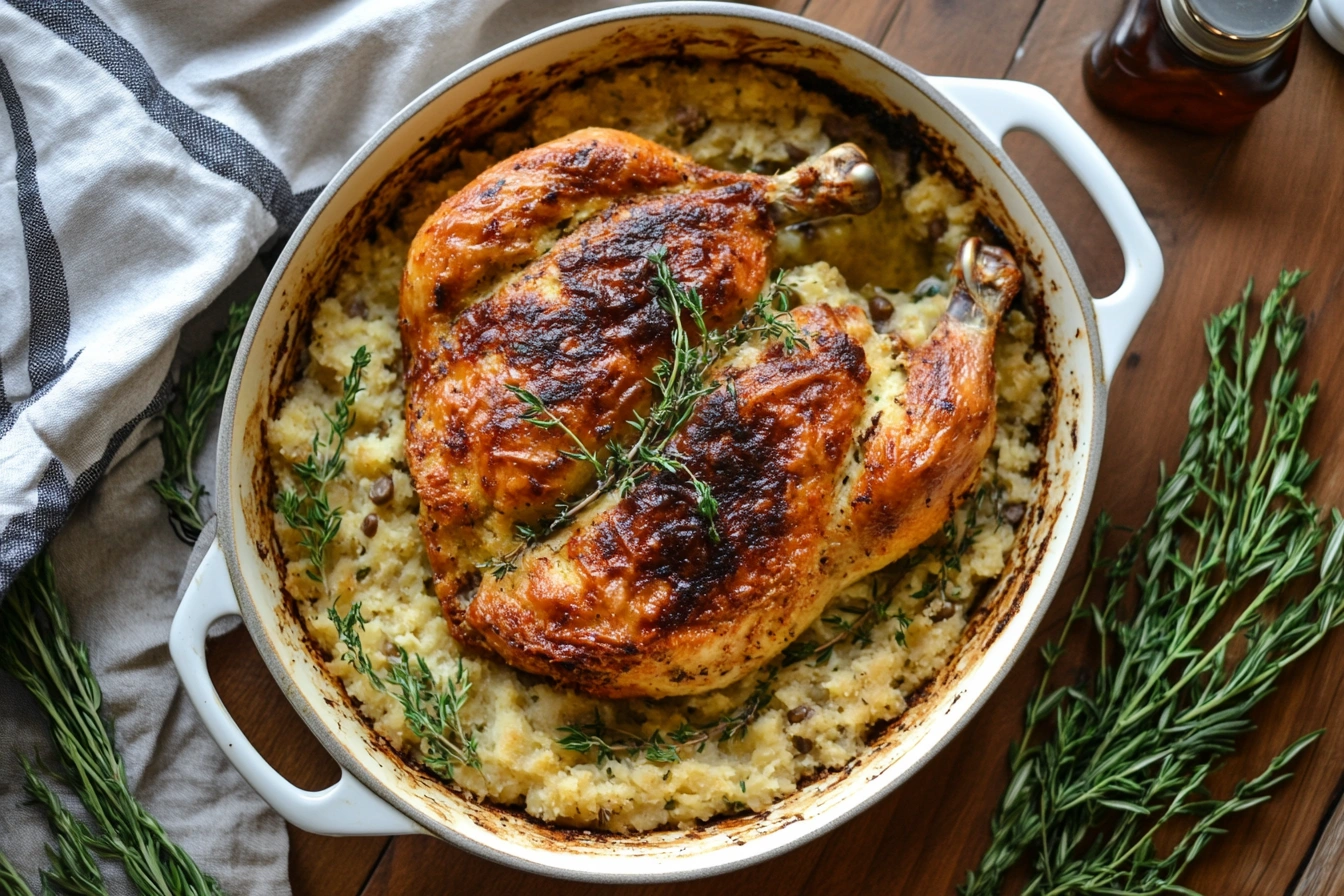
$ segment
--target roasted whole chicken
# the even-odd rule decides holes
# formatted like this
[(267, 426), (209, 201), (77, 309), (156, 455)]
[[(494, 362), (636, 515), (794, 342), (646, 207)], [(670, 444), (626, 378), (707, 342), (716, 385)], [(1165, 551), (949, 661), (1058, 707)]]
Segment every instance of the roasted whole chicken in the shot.
[[(575, 456), (575, 439), (595, 453), (636, 439), (628, 421), (648, 412), (655, 365), (672, 351), (674, 320), (656, 296), (652, 257), (660, 255), (676, 281), (698, 291), (708, 328), (728, 328), (754, 304), (766, 283), (775, 228), (808, 219), (871, 210), (881, 198), (876, 174), (858, 148), (845, 144), (776, 177), (716, 171), (623, 131), (588, 129), (518, 154), (481, 174), (429, 217), (412, 244), (402, 285), (401, 322), (407, 377), (407, 457), (421, 502), (420, 521), (443, 611), (462, 641), (493, 651), (512, 665), (601, 697), (660, 696), (702, 692), (728, 684), (768, 661), (806, 629), (840, 589), (900, 557), (938, 531), (975, 480), (994, 433), (996, 327), (1022, 278), (1009, 254), (971, 239), (961, 249), (951, 304), (926, 343), (912, 349), (877, 331), (862, 306), (808, 305), (791, 311), (797, 344), (772, 339), (726, 357), (668, 447), (682, 466), (645, 475), (629, 491), (604, 493), (555, 534), (520, 551), (516, 527), (536, 525), (592, 491), (596, 469)], [(540, 427), (522, 394), (534, 395), (557, 425)], [(692, 477), (714, 494), (718, 512), (704, 515)], [(517, 558), (495, 576), (478, 567), (512, 551)]]

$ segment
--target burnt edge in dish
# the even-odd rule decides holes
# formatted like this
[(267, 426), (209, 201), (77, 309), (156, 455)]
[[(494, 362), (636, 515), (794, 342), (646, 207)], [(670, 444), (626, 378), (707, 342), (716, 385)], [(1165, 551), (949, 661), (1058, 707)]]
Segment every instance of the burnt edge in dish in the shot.
[[(639, 61), (586, 69), (576, 57), (552, 65), (540, 72), (516, 73), (497, 79), (433, 136), (420, 138), (420, 146), (355, 205), (321, 248), (321, 262), (303, 273), (301, 298), (286, 321), (270, 374), (267, 400), (247, 422), (243, 444), (261, 460), (253, 467), (253, 501), (244, 508), (248, 532), (265, 534), (253, 542), (260, 558), (274, 563), (281, 583), (285, 578), (285, 563), (269, 500), (275, 486), (266, 448), (266, 430), (299, 376), (313, 314), (358, 245), (372, 237), (380, 224), (395, 222), (405, 205), (408, 188), (447, 170), (459, 152), (479, 144), (490, 132), (507, 127), (548, 94), (604, 70), (659, 60), (686, 62), (701, 58), (680, 37), (660, 38), (628, 25), (611, 38), (661, 50), (637, 57)], [(1058, 389), (1057, 363), (1044, 336), (1054, 325), (1044, 302), (1045, 286), (1039, 260), (1014, 222), (1008, 218), (998, 192), (981, 184), (957, 158), (954, 144), (908, 111), (872, 95), (858, 93), (800, 65), (774, 64), (753, 59), (749, 63), (782, 71), (798, 79), (804, 87), (830, 96), (846, 114), (867, 119), (893, 146), (905, 148), (992, 210), (983, 223), (1012, 251), (1027, 275), (1022, 301), (1032, 309), (1037, 323), (1036, 349), (1045, 355), (1052, 373), (1050, 385)], [(930, 697), (948, 687), (968, 656), (985, 652), (1015, 615), (1050, 545), (1046, 538), (1031, 546), (1026, 538), (1016, 538), (1005, 572), (974, 607), (955, 653), (941, 670), (912, 694), (904, 714), (873, 726), (867, 738), (869, 752), (889, 746), (924, 719), (936, 704)], [(563, 826), (531, 817), (519, 808), (484, 802), (433, 775), (405, 757), (366, 722), (371, 741), (405, 774), (481, 808), (527, 825), (557, 842), (590, 844), (647, 837), (657, 831), (626, 834)], [(828, 790), (850, 776), (866, 753), (843, 765), (799, 779), (797, 790), (760, 812), (712, 818), (677, 834), (691, 840), (769, 821), (782, 828), (802, 819), (788, 807), (804, 791)], [(759, 37), (743, 29), (724, 29), (712, 37), (698, 37), (695, 46), (720, 46), (735, 57), (744, 43), (759, 51), (764, 44), (795, 59), (832, 55), (828, 51), (789, 39)], [(327, 654), (310, 636), (295, 601), (282, 584), (281, 603), (323, 676), (340, 692), (356, 715), (359, 707), (327, 665)], [(1053, 525), (1061, 508), (1046, 511), (1043, 499), (1050, 487), (1050, 467), (1044, 456), (1037, 472), (1038, 496), (1019, 529)], [(1048, 445), (1054, 434), (1060, 395), (1054, 394), (1037, 436), (1038, 445)], [(513, 116), (486, 128), (502, 106), (513, 109)], [(479, 813), (471, 813), (475, 823), (489, 827)]]

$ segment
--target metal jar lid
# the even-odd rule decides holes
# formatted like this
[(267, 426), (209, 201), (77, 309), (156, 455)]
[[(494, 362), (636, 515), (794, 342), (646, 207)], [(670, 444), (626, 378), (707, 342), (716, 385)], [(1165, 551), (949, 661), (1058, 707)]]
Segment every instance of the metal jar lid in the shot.
[(1310, 0), (1160, 0), (1165, 20), (1173, 35), (1185, 48), (1202, 58), (1218, 64), (1238, 66), (1252, 63), (1271, 55), (1285, 43), (1306, 14)]

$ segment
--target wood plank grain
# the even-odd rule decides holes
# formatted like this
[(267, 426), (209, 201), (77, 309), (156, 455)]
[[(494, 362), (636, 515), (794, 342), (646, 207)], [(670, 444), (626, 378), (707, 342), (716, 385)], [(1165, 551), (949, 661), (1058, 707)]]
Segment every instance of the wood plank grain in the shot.
[[(281, 775), (303, 789), (316, 790), (332, 785), (339, 779), (339, 767), (316, 740), (290, 706), (264, 664), (245, 628), (241, 625), (208, 643), (207, 662), (211, 677), (225, 705), (253, 745)], [(328, 896), (353, 896), (358, 893), (382, 854), (389, 837), (331, 839), (289, 827), (291, 884), (294, 893)]]
[(903, 0), (810, 0), (803, 14), (808, 18), (832, 26), (874, 44), (881, 41)]
[(967, 77), (1001, 77), (1010, 65), (1025, 33), (1043, 0), (1003, 0), (990, 4), (977, 0), (906, 0), (899, 7), (879, 45), (881, 49), (926, 74), (940, 74)]
[[(1330, 424), (1344, 408), (1344, 372), (1334, 344), (1344, 329), (1344, 311), (1331, 301), (1344, 279), (1337, 238), (1344, 232), (1344, 171), (1331, 158), (1344, 130), (1338, 110), (1344, 101), (1344, 64), (1309, 32), (1297, 74), (1283, 97), (1264, 111), (1247, 131), (1232, 138), (1192, 137), (1112, 119), (1096, 111), (1084, 97), (1076, 72), (1080, 52), (1067, 35), (1092, 33), (1107, 23), (1082, 5), (1049, 0), (1012, 75), (1040, 83), (1056, 93), (1114, 161), (1158, 233), (1166, 254), (1167, 280), (1161, 295), (1137, 336), (1110, 396), (1108, 430), (1126, 437), (1109, 440), (1093, 506), (1111, 508), (1122, 522), (1136, 522), (1151, 503), (1151, 471), (1136, 482), (1132, 470), (1153, 471), (1161, 458), (1172, 458), (1182, 435), (1188, 402), (1206, 367), (1197, 353), (1204, 317), (1234, 300), (1249, 275), (1267, 286), (1283, 265), (1315, 268), (1299, 297), (1313, 324), (1303, 357), (1304, 375), (1327, 384), (1309, 441), (1313, 450), (1338, 459), (1340, 432)], [(1339, 635), (1289, 673), (1274, 698), (1257, 714), (1261, 735), (1245, 739), (1243, 753), (1225, 768), (1225, 779), (1257, 773), (1275, 752), (1299, 734), (1325, 724), (1328, 734), (1299, 764), (1299, 776), (1273, 802), (1231, 822), (1229, 835), (1210, 850), (1185, 883), (1202, 892), (1222, 894), (1280, 893), (1287, 889), (1316, 833), (1344, 765), (1344, 708), (1338, 683), (1344, 675), (1344, 644)], [(1337, 464), (1326, 463), (1312, 489), (1323, 504), (1344, 503), (1344, 479)], [(1023, 164), (1035, 184), (1051, 182), (1047, 161)], [(1081, 252), (1096, 242), (1094, 235), (1066, 230)], [(1078, 210), (1055, 203), (1051, 211), (1068, 221)]]
[(1335, 810), (1329, 818), (1302, 871), (1296, 884), (1292, 886), (1290, 896), (1324, 896), (1344, 892), (1344, 811), (1339, 810), (1340, 790), (1337, 786), (1334, 794)]

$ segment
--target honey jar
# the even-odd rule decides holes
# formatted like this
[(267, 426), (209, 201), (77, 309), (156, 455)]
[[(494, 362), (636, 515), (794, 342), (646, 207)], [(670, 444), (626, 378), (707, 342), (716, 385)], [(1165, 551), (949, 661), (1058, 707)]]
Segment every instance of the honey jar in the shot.
[(1282, 93), (1293, 70), (1309, 0), (1129, 0), (1113, 28), (1094, 43), (1084, 60), (1084, 82), (1089, 93), (1098, 106), (1123, 115), (1206, 133), (1224, 133), (1248, 123), (1259, 109)]

